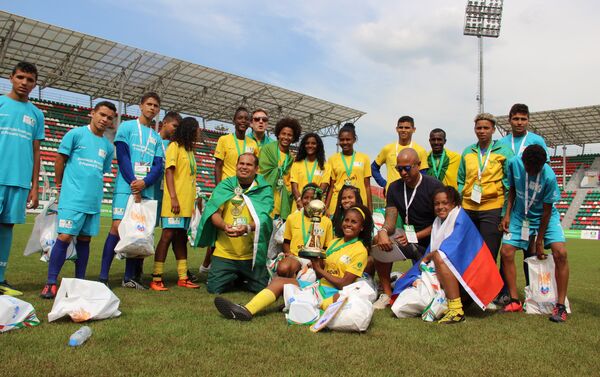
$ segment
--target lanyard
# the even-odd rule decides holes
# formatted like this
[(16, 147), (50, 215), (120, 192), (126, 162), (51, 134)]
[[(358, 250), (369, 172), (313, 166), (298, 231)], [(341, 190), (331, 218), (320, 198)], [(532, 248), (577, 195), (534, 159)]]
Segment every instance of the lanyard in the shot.
[[(399, 143), (396, 143), (395, 148), (395, 150), (396, 154), (395, 152), (396, 157), (397, 157), (399, 153), (398, 149)], [(411, 140), (411, 143), (407, 146), (404, 148), (412, 148), (413, 144)]]
[(195, 154), (191, 151), (187, 151), (190, 168), (190, 175), (195, 175), (197, 167), (196, 162), (194, 155)]
[(360, 239), (356, 238), (353, 238), (352, 240), (345, 242), (342, 244), (338, 246), (337, 245), (342, 238), (337, 238), (333, 243), (326, 251), (326, 257), (328, 257), (335, 252), (347, 246), (357, 242)]
[[(236, 138), (235, 134), (232, 134), (238, 155), (238, 158), (242, 153), (240, 150), (237, 137)], [(246, 137), (244, 137), (243, 146), (243, 150), (245, 153), (246, 149)]]
[(407, 193), (406, 195), (407, 188), (405, 180), (404, 183), (404, 200), (406, 209), (405, 224), (407, 225), (411, 224), (409, 222), (409, 215), (408, 217), (409, 212), (409, 208), (411, 205), (413, 201), (416, 194), (417, 190), (422, 181), (422, 176), (423, 175), (419, 174), (419, 180), (417, 184), (414, 188), (409, 201), (407, 199)]
[(354, 150), (353, 152), (350, 167), (348, 167), (345, 157), (342, 153), (343, 152), (340, 152), (340, 156), (344, 165), (345, 169), (348, 179), (351, 179), (352, 169), (353, 168), (355, 159), (356, 153)]
[(441, 170), (443, 165), (444, 158), (446, 157), (446, 153), (444, 148), (443, 151), (440, 157), (438, 165), (436, 169), (435, 163), (435, 159), (433, 155), (432, 156), (432, 162), (433, 166), (432, 166), (434, 174), (434, 175), (438, 180), (442, 179), (440, 177)]
[(529, 186), (529, 177), (527, 173), (525, 173), (525, 194), (524, 192), (525, 198), (525, 217), (527, 217), (528, 211), (531, 206), (532, 206), (536, 196), (538, 192), (537, 189), (539, 186), (540, 177), (540, 173), (538, 173), (536, 177), (535, 184), (531, 200), (528, 200), (528, 198), (529, 192), (528, 194)]
[(528, 132), (526, 132), (524, 137), (523, 138), (519, 147), (518, 154), (515, 150), (514, 135), (511, 134), (511, 139), (512, 149), (514, 153), (518, 156), (520, 156), (525, 148), (525, 142), (528, 135)]
[(312, 167), (312, 172), (309, 173), (308, 165), (306, 161), (307, 161), (305, 158), (304, 162), (305, 170), (306, 170), (307, 178), (308, 183), (312, 183), (315, 171), (317, 164), (318, 161), (316, 159), (314, 162), (313, 169)]
[(479, 146), (479, 144), (477, 144), (477, 148), (478, 166), (478, 179), (480, 183), (481, 181), (482, 174), (486, 167), (490, 156), (493, 143), (491, 143), (488, 147), (488, 148), (484, 162), (482, 165), (481, 156), (481, 150)]
[[(139, 138), (139, 144), (141, 148), (141, 146), (143, 142), (142, 131), (141, 123), (140, 123), (139, 119), (137, 119), (137, 123)], [(151, 133), (148, 137), (146, 144), (142, 152), (141, 157), (143, 157), (147, 151), (151, 136)]]
[(305, 224), (305, 218), (304, 209), (302, 209), (302, 227), (303, 241), (303, 245), (306, 245), (308, 241), (309, 237), (309, 236), (306, 231)]
[(286, 157), (282, 165), (279, 166), (279, 164), (281, 153), (279, 146), (278, 144), (277, 149), (277, 159), (279, 175), (278, 174), (278, 179), (283, 177), (284, 175), (284, 169), (288, 164), (288, 160), (290, 159), (290, 155), (289, 151), (286, 155)]

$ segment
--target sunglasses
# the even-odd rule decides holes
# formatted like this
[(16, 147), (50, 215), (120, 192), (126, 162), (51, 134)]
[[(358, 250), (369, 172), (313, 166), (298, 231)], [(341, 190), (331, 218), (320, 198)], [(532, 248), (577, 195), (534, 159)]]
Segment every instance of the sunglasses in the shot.
[(408, 173), (409, 172), (411, 171), (412, 165), (404, 165), (406, 166), (401, 165), (397, 165), (395, 168), (400, 174), (403, 170)]
[(256, 122), (263, 121), (261, 122), (267, 123), (269, 118), (267, 117), (253, 117), (252, 121)]

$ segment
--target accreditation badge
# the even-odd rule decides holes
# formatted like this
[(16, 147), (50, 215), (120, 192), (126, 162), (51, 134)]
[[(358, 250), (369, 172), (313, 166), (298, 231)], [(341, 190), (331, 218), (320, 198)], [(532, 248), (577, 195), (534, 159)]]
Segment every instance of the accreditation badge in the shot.
[(527, 241), (529, 240), (530, 228), (530, 223), (528, 219), (524, 219), (522, 223), (521, 232), (521, 239), (525, 241)]
[(150, 170), (150, 164), (146, 162), (135, 162), (134, 167), (134, 174), (137, 179), (141, 179), (145, 178), (148, 174)]
[(418, 240), (414, 226), (410, 225), (404, 225), (404, 228), (405, 234), (409, 243), (415, 244), (418, 243)]
[(480, 184), (476, 183), (475, 182), (471, 195), (471, 200), (479, 204), (481, 203), (482, 193), (482, 188)]
[(234, 219), (234, 221), (232, 225), (235, 227), (246, 227), (246, 226), (248, 223), (248, 219), (245, 217), (238, 217)]

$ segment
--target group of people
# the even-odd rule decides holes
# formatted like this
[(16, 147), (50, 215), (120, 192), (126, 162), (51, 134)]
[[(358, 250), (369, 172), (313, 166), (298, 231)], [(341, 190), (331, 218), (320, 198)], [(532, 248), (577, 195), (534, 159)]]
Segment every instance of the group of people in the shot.
[[(142, 95), (139, 118), (119, 124), (113, 146), (103, 134), (116, 118), (116, 107), (106, 100), (96, 104), (90, 113), (90, 125), (70, 129), (61, 140), (55, 164), (55, 179), (58, 203), (58, 236), (50, 255), (47, 281), (40, 296), (53, 299), (57, 290), (57, 279), (72, 241), (77, 252), (76, 278), (85, 278), (91, 237), (98, 235), (104, 173), (108, 173), (115, 152), (118, 164), (112, 207), (112, 224), (104, 245), (99, 280), (106, 284), (119, 239), (119, 225), (129, 205), (147, 199), (159, 201), (161, 236), (156, 248), (150, 290), (169, 290), (162, 278), (167, 251), (171, 245), (176, 257), (179, 288), (199, 289), (197, 278), (187, 266), (187, 232), (195, 208), (202, 209), (194, 245), (208, 248), (199, 273), (207, 275), (207, 292), (217, 294), (240, 288), (257, 294), (245, 305), (236, 304), (221, 296), (215, 298), (216, 309), (229, 319), (247, 320), (276, 301), (287, 283), (303, 288), (310, 286), (324, 309), (337, 299), (339, 290), (356, 281), (377, 274), (382, 292), (373, 307), (380, 309), (390, 306), (397, 295), (391, 277), (392, 263), (378, 261), (369, 254), (373, 245), (387, 252), (397, 247), (415, 263), (434, 261), (449, 303), (440, 323), (457, 323), (465, 320), (461, 294), (469, 288), (448, 268), (446, 254), (439, 249), (444, 222), (456, 221), (459, 210), (479, 232), (495, 264), (499, 253), (501, 282), (494, 303), (508, 313), (524, 310), (516, 287), (515, 251), (521, 248), (526, 254), (545, 259), (544, 248), (550, 248), (555, 261), (558, 297), (551, 320), (558, 322), (566, 321), (565, 299), (569, 273), (563, 231), (554, 204), (561, 196), (543, 138), (528, 130), (529, 111), (526, 105), (515, 104), (508, 115), (513, 132), (498, 141), (491, 139), (497, 127), (494, 115), (483, 113), (476, 116), (474, 128), (477, 141), (460, 154), (446, 149), (446, 131), (436, 128), (429, 133), (430, 153), (412, 140), (416, 129), (412, 116), (401, 116), (396, 125), (398, 141), (384, 146), (374, 161), (354, 148), (358, 138), (353, 123), (343, 124), (338, 133), (339, 151), (326, 158), (322, 137), (315, 133), (302, 134), (301, 124), (291, 117), (278, 120), (269, 138), (269, 111), (239, 107), (233, 115), (234, 132), (220, 137), (215, 150), (215, 188), (206, 202), (197, 195), (194, 147), (201, 138), (197, 120), (168, 111), (162, 120), (159, 134), (152, 127), (160, 110), (161, 100), (155, 92)], [(19, 169), (10, 168), (8, 160), (0, 171), (0, 293), (14, 295), (21, 293), (7, 283), (4, 275), (12, 242), (12, 225), (25, 222), (25, 209), (38, 207), (39, 145), (44, 138), (44, 114), (27, 100), (38, 79), (35, 65), (21, 61), (11, 73), (12, 90), (0, 99), (0, 147), (18, 157)], [(386, 193), (385, 222), (379, 231), (373, 231), (371, 176)], [(148, 289), (142, 282), (143, 258), (126, 258), (123, 288)], [(300, 258), (299, 253), (315, 233), (325, 252), (324, 258)], [(308, 207), (317, 198), (325, 204), (318, 225), (314, 225)], [(384, 178), (379, 169), (385, 164), (388, 176)]]

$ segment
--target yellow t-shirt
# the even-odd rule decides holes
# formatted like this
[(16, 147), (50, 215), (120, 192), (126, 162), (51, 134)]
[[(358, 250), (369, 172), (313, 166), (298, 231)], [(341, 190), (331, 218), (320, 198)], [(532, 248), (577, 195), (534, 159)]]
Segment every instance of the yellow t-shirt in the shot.
[[(451, 186), (457, 189), (457, 180), (459, 165), (460, 165), (461, 155), (458, 153), (445, 149), (446, 156), (449, 160), (448, 167), (442, 182), (446, 186)], [(435, 162), (439, 164), (439, 159), (436, 159)]]
[(231, 177), (236, 175), (236, 166), (239, 155), (243, 153), (253, 153), (258, 157), (258, 147), (255, 141), (248, 137), (245, 137), (245, 141), (239, 140), (236, 138), (234, 134), (222, 135), (218, 140), (216, 148), (213, 156), (223, 161), (222, 175), (221, 180)]
[(196, 162), (193, 151), (186, 151), (184, 147), (175, 142), (171, 142), (166, 150), (165, 163), (165, 170), (170, 167), (175, 167), (174, 174), (174, 182), (175, 190), (180, 207), (180, 211), (177, 215), (172, 213), (171, 208), (171, 197), (166, 180), (166, 172), (164, 179), (164, 192), (161, 211), (161, 217), (191, 217), (194, 210), (194, 205), (196, 194), (196, 173), (197, 171)]
[[(285, 224), (284, 240), (290, 240), (290, 252), (297, 256), (299, 252), (304, 245), (304, 233), (302, 227), (302, 223), (304, 223), (304, 227), (307, 237), (309, 235), (311, 223), (310, 218), (304, 215), (304, 211), (297, 211), (290, 215), (289, 215)], [(323, 248), (330, 243), (333, 236), (332, 223), (330, 219), (326, 216), (321, 216), (321, 222), (319, 223), (319, 227), (322, 231), (320, 238), (321, 244)]]
[(392, 182), (400, 179), (400, 175), (396, 169), (397, 159), (398, 154), (405, 148), (413, 148), (417, 153), (420, 160), (420, 171), (428, 168), (427, 158), (428, 154), (424, 148), (414, 142), (406, 146), (400, 145), (398, 142), (385, 145), (377, 156), (375, 162), (381, 167), (385, 162), (387, 173), (387, 181), (386, 190)]
[[(275, 216), (280, 214), (281, 204), (281, 191), (275, 188), (274, 193), (274, 208), (271, 216)], [(284, 184), (287, 190), (291, 193), (290, 171), (291, 169), (283, 177)], [(280, 151), (279, 161), (278, 162), (278, 166), (282, 167), (288, 155)], [(290, 158), (294, 158), (290, 154)]]
[[(337, 201), (338, 194), (348, 178), (344, 163), (342, 161), (342, 152), (333, 155), (329, 158), (328, 162), (331, 168), (331, 180), (333, 180), (332, 195), (329, 207), (329, 213), (334, 214)], [(365, 153), (356, 152), (356, 154), (350, 177), (351, 184), (360, 189), (359, 190), (364, 204), (367, 205), (367, 192), (363, 179), (371, 177), (371, 169), (369, 157)], [(343, 156), (349, 168), (353, 157), (351, 156)]]
[[(366, 249), (361, 241), (357, 241), (338, 250), (327, 256), (325, 260), (325, 270), (332, 275), (336, 277), (343, 277), (347, 271), (348, 272), (359, 277), (361, 277), (366, 266), (368, 257), (367, 249)], [(336, 238), (330, 243), (329, 247), (342, 245), (345, 241), (341, 238)], [(335, 288), (330, 282), (323, 278), (322, 277), (319, 284), (326, 286)]]
[[(213, 255), (224, 258), (234, 260), (251, 260), (253, 257), (253, 243), (254, 233), (252, 232), (247, 235), (238, 237), (228, 237), (224, 231), (218, 230), (217, 233), (217, 238)], [(234, 217), (232, 213), (233, 206), (229, 200), (220, 209), (224, 222), (227, 224), (233, 225), (234, 221)], [(252, 226), (254, 223), (247, 206), (244, 202), (241, 213), (238, 219)]]
[[(325, 162), (323, 170), (319, 168), (317, 160), (311, 163), (307, 159), (302, 161), (298, 161), (293, 163), (290, 170), (290, 181), (297, 184), (299, 192), (302, 192), (303, 188), (309, 183), (315, 183), (319, 188), (321, 184), (325, 183), (329, 184), (331, 172), (331, 168), (328, 162)], [(313, 171), (314, 167), (314, 172), (311, 182), (308, 181), (308, 177)]]

